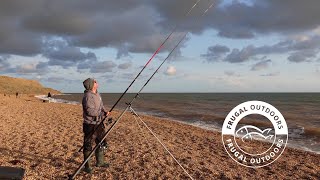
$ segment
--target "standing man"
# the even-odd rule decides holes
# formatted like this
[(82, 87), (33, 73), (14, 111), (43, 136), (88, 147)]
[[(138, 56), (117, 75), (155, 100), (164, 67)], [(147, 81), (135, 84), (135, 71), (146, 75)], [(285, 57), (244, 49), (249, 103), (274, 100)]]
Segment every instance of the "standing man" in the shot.
[[(83, 152), (85, 160), (89, 155), (92, 150), (92, 143), (94, 140), (97, 145), (102, 139), (105, 132), (104, 124), (99, 125), (103, 118), (103, 116), (110, 115), (105, 109), (100, 95), (97, 90), (98, 88), (98, 84), (96, 80), (92, 78), (87, 78), (83, 83), (85, 89), (83, 98), (82, 102), (83, 110), (83, 115), (84, 123), (83, 121), (84, 142), (83, 146), (84, 146)], [(96, 163), (96, 167), (107, 167), (110, 165), (104, 162), (104, 149), (107, 144), (106, 139), (102, 145), (95, 151)], [(84, 171), (91, 174), (92, 170), (90, 164), (90, 159), (85, 165)], [(92, 133), (95, 131), (94, 135)]]

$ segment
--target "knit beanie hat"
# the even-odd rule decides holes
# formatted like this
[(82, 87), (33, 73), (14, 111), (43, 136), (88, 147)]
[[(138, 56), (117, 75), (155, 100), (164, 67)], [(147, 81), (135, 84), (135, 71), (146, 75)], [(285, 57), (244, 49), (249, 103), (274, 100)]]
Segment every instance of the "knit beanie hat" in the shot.
[(83, 84), (86, 90), (92, 90), (92, 89), (94, 85), (94, 81), (96, 81), (92, 78), (90, 78), (86, 79), (84, 82), (83, 80)]

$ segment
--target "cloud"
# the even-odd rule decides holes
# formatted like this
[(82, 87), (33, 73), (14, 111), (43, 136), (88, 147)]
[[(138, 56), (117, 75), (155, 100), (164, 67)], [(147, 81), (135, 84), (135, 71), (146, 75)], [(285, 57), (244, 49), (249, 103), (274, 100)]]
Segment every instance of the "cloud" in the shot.
[(251, 69), (251, 71), (257, 71), (261, 70), (266, 69), (270, 66), (268, 65), (273, 61), (269, 60), (266, 60), (259, 62), (253, 65)]
[[(144, 0), (139, 2), (125, 1), (118, 2), (114, 1), (90, 1), (80, 0), (76, 2), (59, 0), (55, 1), (43, 0), (45, 1), (31, 0), (26, 1), (16, 0), (4, 0), (1, 5), (0, 12), (0, 26), (2, 27), (0, 31), (0, 54), (13, 54), (27, 56), (31, 56), (44, 53), (42, 49), (45, 45), (44, 39), (49, 38), (60, 38), (68, 42), (70, 47), (84, 47), (89, 48), (112, 47), (118, 49), (118, 57), (130, 55), (127, 52), (154, 52), (167, 35), (167, 33), (158, 23), (161, 18), (161, 12), (157, 12), (150, 2)], [(166, 45), (163, 49), (169, 51)], [(51, 62), (49, 64), (56, 64)]]
[[(258, 57), (256, 56), (265, 56), (273, 54), (285, 54), (285, 55), (289, 53), (288, 60), (291, 62), (303, 62), (310, 61), (316, 58), (318, 53), (320, 49), (320, 35), (313, 35), (305, 36), (307, 35), (294, 38), (288, 38), (275, 44), (271, 45), (265, 45), (257, 47), (253, 45), (246, 46), (240, 50), (236, 48), (231, 50), (231, 52), (227, 54), (225, 53), (229, 51), (227, 47), (221, 47), (217, 45), (209, 47), (206, 54), (201, 56), (207, 58), (207, 61), (210, 62), (218, 61), (221, 59), (226, 62), (233, 63), (242, 63)], [(214, 50), (218, 47), (225, 50), (219, 54), (219, 50)], [(218, 51), (216, 54), (215, 51)]]
[(117, 66), (113, 61), (105, 61), (101, 62), (98, 62), (91, 66), (90, 71), (92, 73), (101, 73), (112, 72), (113, 68)]
[(166, 71), (165, 74), (169, 76), (171, 76), (176, 75), (177, 71), (175, 67), (173, 66), (169, 66)]
[(37, 74), (42, 75), (49, 73), (49, 69), (48, 62), (39, 62), (36, 66)]
[[(6, 5), (6, 3), (10, 4), (19, 6), (17, 2), (11, 2), (3, 1), (0, 10), (0, 28), (1, 26), (0, 33), (0, 54), (18, 55), (27, 56), (32, 56), (41, 53), (41, 49), (43, 44), (41, 35), (35, 32), (29, 31), (20, 26), (20, 21), (22, 17), (19, 11), (14, 15), (8, 12), (8, 14), (4, 13), (11, 10), (10, 8), (5, 10), (3, 10)], [(13, 6), (12, 9), (16, 9)]]
[[(224, 38), (241, 39), (251, 39), (263, 35), (274, 35), (284, 40), (271, 45), (258, 46), (250, 45), (242, 48), (234, 49), (226, 46), (212, 44), (202, 56), (209, 62), (222, 61), (232, 63), (243, 63), (264, 56), (275, 54), (285, 54), (289, 62), (309, 62), (319, 58), (318, 54), (320, 46), (320, 18), (315, 18), (320, 15), (319, 7), (320, 1), (316, 0), (310, 0), (306, 3), (299, 0), (262, 0), (245, 3), (239, 0), (227, 1), (218, 0), (210, 11), (204, 17), (200, 17), (202, 12), (209, 6), (209, 1), (201, 1), (186, 18), (185, 14), (196, 1), (177, 0), (173, 1), (168, 0), (114, 1), (81, 0), (75, 1), (51, 0), (2, 0), (0, 8), (0, 66), (1, 73), (30, 73), (43, 74), (49, 71), (52, 65), (58, 68), (74, 68), (79, 72), (99, 73), (112, 72), (115, 68), (126, 69), (130, 68), (129, 64), (117, 64), (111, 59), (107, 61), (101, 61), (96, 55), (94, 50), (100, 48), (113, 49), (117, 51), (115, 58), (119, 59), (128, 56), (132, 53), (153, 53), (176, 26), (176, 31), (165, 45), (161, 51), (167, 53), (173, 48), (183, 33), (188, 32), (195, 34), (200, 34), (204, 32), (215, 32), (207, 37), (217, 35)], [(32, 57), (42, 57), (47, 58), (38, 63), (22, 62), (25, 64), (17, 66), (11, 65), (7, 59), (1, 58), (4, 55), (18, 55)], [(181, 49), (189, 39), (185, 40), (182, 45), (178, 47), (175, 59), (182, 59), (183, 55)], [(257, 64), (251, 69), (258, 69), (264, 66)], [(166, 74), (171, 75), (177, 72), (170, 69)], [(294, 35), (302, 35), (294, 39), (289, 39)], [(313, 32), (313, 36), (304, 34)]]
[(16, 72), (20, 74), (35, 73), (36, 71), (36, 65), (34, 64), (23, 64), (25, 65), (20, 65), (16, 67)]
[[(3, 71), (5, 73), (14, 73), (24, 75), (31, 74), (44, 75), (48, 73), (49, 71), (48, 65), (47, 62), (39, 62), (37, 63), (26, 63), (19, 65), (13, 66), (8, 63)], [(1, 62), (0, 64), (0, 69), (1, 67)]]
[[(90, 48), (112, 47), (118, 50), (117, 57), (126, 56), (131, 52), (148, 53), (154, 52), (159, 45), (177, 24), (177, 33), (188, 31), (199, 34), (208, 29), (213, 29), (217, 31), (218, 35), (229, 38), (252, 38), (259, 34), (271, 34), (275, 33), (284, 35), (306, 31), (319, 28), (319, 19), (313, 17), (320, 15), (318, 8), (320, 4), (319, 0), (309, 0), (307, 4), (297, 0), (286, 0), (282, 1), (270, 0), (253, 1), (246, 3), (236, 0), (226, 3), (220, 0), (216, 2), (211, 10), (204, 17), (200, 17), (204, 10), (208, 8), (209, 2), (201, 1), (186, 18), (186, 13), (195, 2), (182, 0), (171, 1), (167, 0), (141, 1), (137, 2), (128, 0), (122, 1), (100, 1), (94, 0), (89, 2), (85, 0), (71, 1), (30, 0), (26, 1), (18, 0), (2, 0), (0, 10), (0, 54), (13, 54), (27, 56), (33, 56), (42, 53), (46, 38), (60, 38), (68, 42), (69, 47)], [(165, 46), (163, 50), (169, 51), (171, 46)]]
[[(151, 50), (149, 49), (155, 46), (150, 46), (150, 42), (156, 39), (152, 38), (161, 32), (155, 27), (156, 19), (149, 18), (157, 16), (153, 9), (143, 4), (144, 3), (133, 5), (131, 2), (132, 7), (129, 7), (123, 11), (114, 11), (108, 12), (105, 10), (93, 11), (90, 20), (93, 25), (87, 33), (83, 34), (70, 36), (68, 39), (71, 44), (78, 46), (82, 46), (91, 48), (108, 47), (114, 47), (122, 51), (127, 48), (130, 51), (135, 52), (145, 52)], [(109, 3), (110, 4), (117, 4), (115, 3)], [(102, 3), (98, 3), (98, 5)], [(122, 48), (125, 46), (126, 48)]]
[(239, 63), (247, 61), (251, 57), (254, 55), (255, 55), (255, 48), (252, 46), (247, 46), (241, 50), (237, 49), (233, 49), (225, 58), (224, 61), (226, 61), (232, 63)]
[(315, 58), (317, 53), (316, 51), (312, 50), (305, 50), (303, 51), (298, 51), (291, 54), (288, 58), (289, 61), (292, 62), (297, 62), (295, 63), (304, 62), (310, 60), (311, 58)]
[[(304, 3), (299, 0), (285, 0), (281, 1), (273, 0), (267, 0), (251, 1), (247, 3), (249, 1), (232, 0), (234, 1), (217, 1), (212, 10), (210, 10), (204, 18), (197, 18), (196, 23), (191, 17), (187, 18), (183, 16), (192, 5), (194, 2), (190, 1), (178, 0), (174, 1), (156, 0), (151, 2), (150, 2), (162, 16), (160, 25), (169, 24), (175, 24), (175, 22), (183, 22), (181, 29), (187, 29), (195, 33), (200, 33), (206, 28), (215, 29), (220, 36), (234, 39), (236, 38), (243, 39), (252, 38), (260, 34), (276, 34), (286, 35), (294, 33), (301, 32), (313, 29), (319, 26), (319, 19), (313, 17), (320, 16), (320, 12), (317, 7), (320, 7), (320, 2), (317, 0), (311, 0), (306, 3)], [(208, 1), (202, 1), (194, 10), (191, 16), (199, 15), (208, 5)]]
[(217, 9), (211, 14), (216, 16), (213, 20), (214, 27), (219, 31), (219, 35), (226, 37), (236, 38), (238, 34), (238, 38), (252, 38), (254, 33), (275, 33), (286, 34), (299, 32), (316, 28), (319, 24), (319, 19), (313, 18), (320, 14), (316, 7), (319, 7), (320, 2), (316, 0), (312, 0), (307, 3), (303, 3), (298, 0), (289, 1), (289, 0), (280, 1), (274, 0), (266, 0), (254, 1), (250, 4), (244, 3), (236, 0), (222, 8)]
[(116, 59), (119, 59), (123, 57), (127, 57), (130, 56), (128, 46), (128, 44), (123, 44), (122, 46), (118, 47), (118, 49)]
[(219, 36), (235, 39), (249, 39), (254, 37), (255, 36), (253, 32), (249, 31), (247, 30), (249, 29), (244, 29), (238, 28), (240, 29), (235, 30), (231, 27), (225, 27), (221, 29), (218, 34)]
[(212, 61), (216, 61), (220, 60), (221, 56), (225, 55), (226, 53), (230, 51), (230, 50), (227, 46), (219, 45), (215, 45), (210, 47), (209, 47), (206, 54), (202, 54), (201, 57), (206, 58), (208, 62)]
[(131, 67), (132, 65), (132, 63), (131, 62), (127, 62), (125, 63), (119, 64), (118, 67), (120, 69), (127, 69)]
[(80, 48), (76, 47), (70, 47), (66, 42), (62, 41), (48, 41), (45, 48), (43, 48), (43, 56), (49, 59), (48, 65), (53, 66), (62, 66), (63, 68), (67, 68), (73, 66), (77, 66), (75, 65), (83, 63), (86, 61), (96, 61), (97, 59), (96, 55), (92, 52), (89, 52), (85, 53), (80, 50)]
[(0, 56), (0, 71), (3, 72), (10, 67), (10, 65), (8, 61), (8, 58), (10, 58), (10, 56)]

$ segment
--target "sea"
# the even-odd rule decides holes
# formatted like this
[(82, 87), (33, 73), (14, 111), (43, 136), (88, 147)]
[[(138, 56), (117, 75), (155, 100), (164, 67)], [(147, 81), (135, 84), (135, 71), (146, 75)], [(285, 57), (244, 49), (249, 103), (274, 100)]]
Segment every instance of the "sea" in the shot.
[[(320, 93), (141, 93), (132, 103), (132, 108), (138, 113), (161, 117), (165, 120), (170, 119), (202, 128), (213, 131), (221, 131), (223, 123), (227, 115), (233, 108), (239, 104), (247, 101), (256, 100), (267, 102), (275, 107), (281, 112), (285, 119), (288, 126), (288, 146), (298, 149), (314, 152), (320, 155)], [(51, 100), (53, 102), (75, 104), (81, 104), (83, 93), (67, 93), (69, 94), (54, 95)], [(122, 93), (100, 93), (107, 110), (110, 109), (120, 97)], [(121, 111), (125, 109), (127, 103), (131, 102), (136, 93), (126, 93), (115, 108)], [(250, 122), (261, 127), (267, 125), (261, 122), (267, 119), (252, 117)], [(38, 98), (45, 98), (44, 96)]]

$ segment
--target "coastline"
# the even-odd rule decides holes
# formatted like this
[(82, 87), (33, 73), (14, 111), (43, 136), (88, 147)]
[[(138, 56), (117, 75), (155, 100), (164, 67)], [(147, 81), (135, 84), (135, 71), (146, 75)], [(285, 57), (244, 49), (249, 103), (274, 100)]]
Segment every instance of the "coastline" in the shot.
[[(198, 127), (205, 130), (215, 131), (221, 133), (221, 128), (218, 121), (211, 123), (208, 121), (194, 120), (196, 121), (187, 121), (180, 119), (172, 117), (164, 116), (160, 114), (151, 112), (139, 111), (138, 112), (144, 115), (149, 116), (155, 117), (184, 124), (193, 126)], [(291, 137), (296, 136), (301, 136), (301, 133), (306, 133), (308, 132), (304, 130), (304, 127), (297, 127), (298, 129), (289, 128), (289, 138), (287, 146), (296, 149), (311, 152), (318, 154), (320, 154), (320, 149), (318, 150), (311, 149), (304, 144), (300, 141), (298, 141), (294, 138)], [(55, 103), (61, 103), (77, 105), (81, 105), (81, 103), (77, 101), (74, 101), (57, 98), (50, 98), (50, 101), (47, 97), (47, 95), (36, 95), (35, 97), (40, 99), (42, 100), (49, 101)], [(258, 128), (261, 124), (262, 126), (261, 122), (252, 121), (251, 124), (255, 125), (256, 124)], [(72, 95), (70, 94), (57, 94), (58, 96), (65, 95)], [(291, 131), (298, 131), (297, 133)], [(222, 122), (225, 119), (221, 119)]]
[[(83, 138), (82, 129), (81, 107), (62, 103), (44, 103), (34, 97), (23, 97), (19, 98), (0, 97), (1, 101), (0, 109), (2, 122), (0, 135), (2, 156), (0, 158), (1, 166), (21, 167), (26, 169), (25, 179), (63, 179), (77, 168), (82, 161), (82, 154), (76, 151), (81, 147)], [(177, 122), (171, 120), (145, 115), (140, 115), (143, 119), (191, 175), (194, 179), (235, 179), (239, 178), (256, 179), (266, 178), (271, 179), (285, 178), (290, 179), (320, 179), (320, 155), (287, 147), (281, 157), (271, 165), (257, 169), (247, 168), (239, 165), (231, 159), (225, 151), (221, 141), (220, 133)], [(150, 179), (155, 178), (166, 179), (186, 179), (187, 175), (183, 171), (143, 126), (138, 124), (130, 113), (126, 113), (108, 137), (109, 147), (104, 158), (112, 164), (108, 169), (94, 168), (93, 174), (89, 175), (82, 172), (78, 175), (78, 179)], [(116, 111), (111, 114), (115, 118), (120, 113)], [(257, 142), (254, 146), (259, 147), (265, 143)]]

